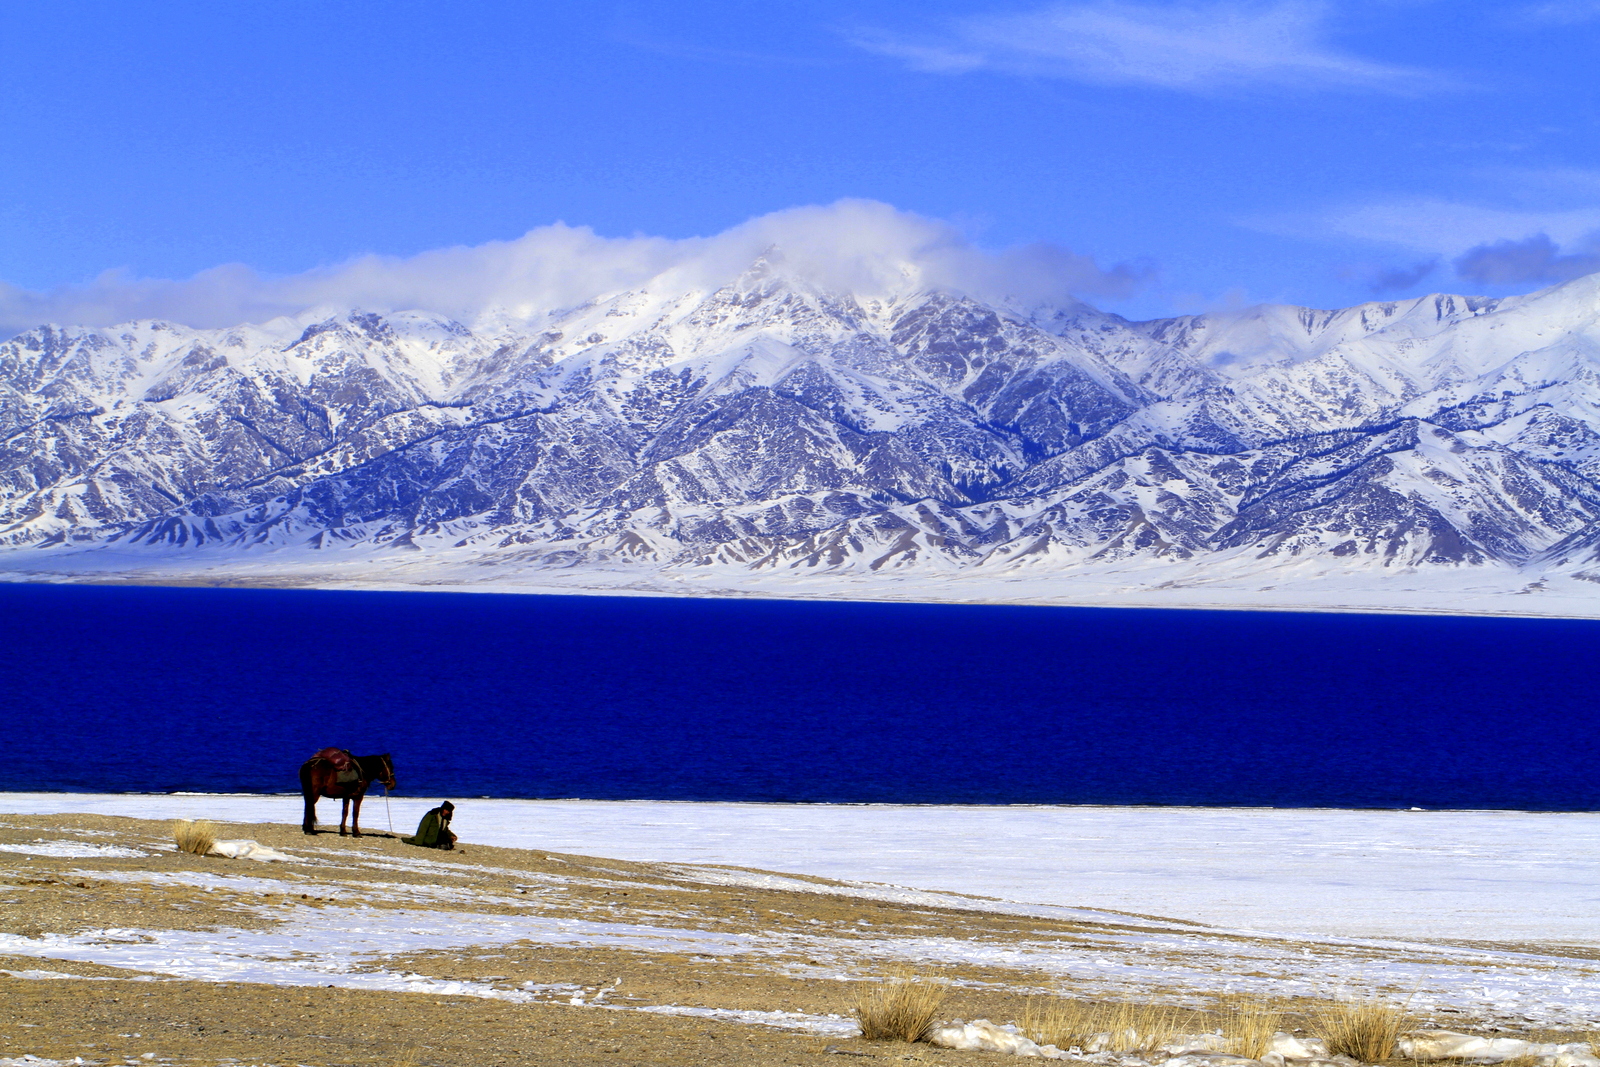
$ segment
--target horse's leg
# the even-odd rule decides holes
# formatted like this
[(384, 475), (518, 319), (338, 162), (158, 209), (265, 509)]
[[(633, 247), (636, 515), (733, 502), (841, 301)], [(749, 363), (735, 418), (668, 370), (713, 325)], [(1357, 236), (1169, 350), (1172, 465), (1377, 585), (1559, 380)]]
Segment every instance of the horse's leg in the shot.
[(346, 820), (349, 812), (350, 802), (350, 798), (347, 796), (343, 798), (341, 812), (341, 819), (339, 829), (340, 836), (346, 836)]
[(317, 796), (317, 791), (308, 768), (302, 767), (300, 773), (300, 778), (304, 800), (304, 810), (302, 827), (303, 833), (312, 835), (316, 834), (316, 816), (315, 807)]
[(353, 836), (362, 836), (359, 827), (359, 815), (362, 802), (364, 795), (364, 791), (355, 794), (353, 798), (352, 827), (352, 832)]

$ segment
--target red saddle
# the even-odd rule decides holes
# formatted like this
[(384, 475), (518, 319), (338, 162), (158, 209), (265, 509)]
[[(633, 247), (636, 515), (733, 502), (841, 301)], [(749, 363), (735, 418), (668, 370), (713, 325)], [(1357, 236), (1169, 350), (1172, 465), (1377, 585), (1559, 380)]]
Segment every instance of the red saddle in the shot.
[(353, 756), (348, 751), (330, 747), (319, 751), (312, 756), (310, 761), (322, 760), (332, 765), (341, 774), (353, 771), (360, 771)]

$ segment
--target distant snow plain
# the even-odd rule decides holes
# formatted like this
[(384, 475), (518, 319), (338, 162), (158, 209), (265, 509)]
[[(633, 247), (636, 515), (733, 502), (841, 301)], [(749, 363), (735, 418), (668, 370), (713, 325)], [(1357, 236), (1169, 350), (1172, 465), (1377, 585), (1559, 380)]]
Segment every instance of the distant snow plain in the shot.
[[(1233, 930), (1316, 937), (1478, 941), (1600, 946), (1600, 813), (1537, 813), (1502, 811), (1384, 811), (1103, 807), (820, 805), (454, 799), (463, 846), (475, 843), (641, 861), (732, 866), (991, 898), (984, 906), (1003, 911), (1035, 905), (1119, 911), (1195, 922)], [(146, 818), (199, 818), (243, 822), (299, 822), (299, 795), (133, 795), (0, 793), (0, 811), (19, 814), (85, 813)], [(392, 799), (394, 829), (408, 833), (436, 798)], [(372, 797), (362, 811), (367, 830), (389, 829), (382, 798)], [(1204, 773), (1204, 768), (1175, 768), (1173, 773)]]

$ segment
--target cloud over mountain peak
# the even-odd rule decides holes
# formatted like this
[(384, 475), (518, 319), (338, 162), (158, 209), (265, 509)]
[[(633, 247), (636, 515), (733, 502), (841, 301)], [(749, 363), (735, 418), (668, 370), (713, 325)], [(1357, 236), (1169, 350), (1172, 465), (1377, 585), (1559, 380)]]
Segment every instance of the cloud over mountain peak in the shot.
[(111, 270), (89, 282), (38, 293), (0, 284), (0, 331), (7, 335), (46, 322), (101, 325), (157, 317), (204, 329), (298, 314), (314, 308), (359, 306), (379, 310), (423, 309), (471, 321), (491, 309), (527, 317), (657, 280), (686, 288), (716, 288), (774, 246), (782, 250), (785, 269), (821, 287), (860, 294), (925, 288), (1031, 302), (1130, 295), (1150, 277), (1150, 267), (1124, 264), (1102, 270), (1092, 258), (1043, 243), (997, 252), (986, 250), (955, 226), (871, 200), (849, 199), (828, 205), (791, 208), (754, 218), (714, 236), (673, 239), (652, 236), (604, 237), (585, 227), (558, 223), (536, 228), (515, 239), (431, 250), (404, 257), (372, 254), (288, 276), (265, 276), (242, 264), (222, 265), (179, 280), (142, 278)]

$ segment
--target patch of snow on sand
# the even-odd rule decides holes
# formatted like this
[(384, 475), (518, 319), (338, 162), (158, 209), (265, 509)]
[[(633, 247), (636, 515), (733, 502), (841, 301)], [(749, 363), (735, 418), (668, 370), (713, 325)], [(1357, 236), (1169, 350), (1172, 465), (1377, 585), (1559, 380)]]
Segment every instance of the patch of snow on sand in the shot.
[(829, 1036), (854, 1036), (859, 1028), (854, 1020), (838, 1015), (808, 1015), (792, 1012), (704, 1008), (673, 1005), (659, 1005), (633, 1009), (647, 1013), (762, 1025), (782, 1029), (798, 1029)]
[(1316, 958), (1295, 943), (1262, 942), (1176, 931), (1097, 932), (1051, 941), (990, 942), (942, 936), (838, 937), (787, 933), (747, 934), (628, 923), (591, 922), (555, 916), (291, 904), (258, 912), (279, 921), (267, 930), (224, 929), (212, 931), (110, 929), (72, 935), (0, 935), (0, 954), (89, 962), (188, 979), (432, 992), (517, 1000), (535, 999), (533, 994), (480, 983), (444, 980), (380, 969), (391, 955), (518, 943), (729, 957), (756, 955), (768, 960), (785, 955), (822, 962), (821, 977), (846, 978), (851, 962), (1002, 968), (1060, 976), (1091, 992), (1124, 993), (1130, 988), (1161, 988), (1177, 995), (1204, 996), (1240, 991), (1325, 997), (1378, 988), (1405, 997), (1421, 1012), (1448, 1006), (1494, 1017), (1559, 1022), (1600, 1019), (1600, 963), (1414, 946), (1402, 955), (1375, 953), (1356, 943), (1319, 945)]
[[(985, 1018), (968, 1023), (958, 1023), (935, 1029), (929, 1037), (929, 1043), (937, 1047), (969, 1051), (986, 1051), (1032, 1058), (1069, 1059), (1069, 1055), (1053, 1045), (1041, 1045), (1026, 1037), (1017, 1027), (996, 1025)], [(1251, 1062), (1243, 1059), (1241, 1063)]]
[(253, 840), (246, 839), (216, 841), (208, 854), (231, 859), (248, 859), (260, 862), (297, 862), (298, 858), (284, 852), (264, 846)]
[[(573, 875), (552, 875), (520, 869), (477, 864), (456, 863), (424, 858), (387, 857), (381, 860), (357, 858), (356, 865), (371, 869), (433, 874), (456, 878), (467, 878), (476, 875), (496, 875), (517, 878), (529, 883), (542, 882), (607, 889), (658, 889), (654, 883)], [(316, 850), (338, 855), (348, 860), (352, 857), (348, 851), (333, 849)], [(607, 870), (603, 868), (575, 866), (574, 871)], [(695, 880), (705, 881), (697, 869), (694, 874)], [(684, 892), (695, 892), (699, 890), (684, 888)]]
[[(365, 881), (356, 879), (334, 880), (319, 878), (293, 882), (245, 875), (219, 875), (196, 871), (149, 872), (145, 871), (96, 871), (76, 870), (75, 875), (106, 881), (132, 882), (189, 886), (206, 890), (266, 896), (273, 895), (295, 896), (312, 892), (319, 894), (355, 894), (373, 900), (427, 904), (441, 902), (528, 908), (538, 906), (538, 896), (520, 895), (516, 896), (498, 895), (460, 886)], [(558, 879), (549, 876), (546, 881), (557, 884)], [(532, 889), (549, 888), (542, 886), (528, 886)]]
[(246, 981), (293, 985), (337, 984), (366, 989), (410, 990), (447, 985), (438, 991), (500, 996), (502, 991), (358, 968), (400, 954), (524, 942), (659, 952), (731, 955), (750, 951), (757, 940), (745, 935), (627, 924), (595, 923), (566, 919), (407, 909), (326, 907), (310, 908), (296, 905), (276, 926), (265, 930), (225, 929), (207, 931), (108, 929), (69, 935), (46, 934), (38, 939), (0, 933), (0, 954), (98, 963), (195, 980)]
[[(1104, 922), (1127, 918), (1126, 914), (1090, 909), (1028, 904), (964, 894), (928, 891), (893, 885), (850, 881), (812, 882), (802, 878), (729, 868), (664, 864), (667, 872), (683, 878), (717, 886), (755, 888), (849, 897), (917, 906), (963, 910), (1002, 911), (1006, 913), (1092, 922)], [(1153, 919), (1140, 916), (1141, 924), (1191, 928), (1205, 926), (1178, 920)]]
[(245, 875), (220, 875), (207, 872), (185, 870), (162, 872), (140, 871), (96, 871), (77, 869), (72, 872), (75, 876), (88, 877), (103, 881), (151, 883), (158, 885), (182, 885), (212, 891), (232, 892), (242, 894), (298, 894), (317, 884), (309, 881), (295, 882)]
[[(583, 1004), (582, 998), (541, 996), (542, 988), (510, 989), (486, 983), (357, 968), (399, 954), (522, 942), (728, 956), (759, 950), (763, 940), (743, 935), (658, 927), (488, 915), (473, 913), (379, 909), (297, 908), (288, 920), (269, 930), (222, 929), (207, 931), (108, 929), (73, 935), (48, 934), (36, 939), (0, 933), (0, 954), (89, 962), (171, 976), (175, 979), (430, 993), (512, 1001)], [(839, 1034), (839, 1019), (784, 1012), (703, 1010), (708, 1017)], [(699, 1014), (702, 1010), (668, 1005), (648, 1008), (668, 1014)], [(18, 977), (41, 977), (50, 972), (12, 972)], [(588, 1006), (619, 1011), (597, 998)]]
[(112, 845), (101, 845), (69, 841), (43, 841), (27, 844), (0, 844), (0, 851), (52, 858), (134, 858), (147, 856), (151, 853)]

